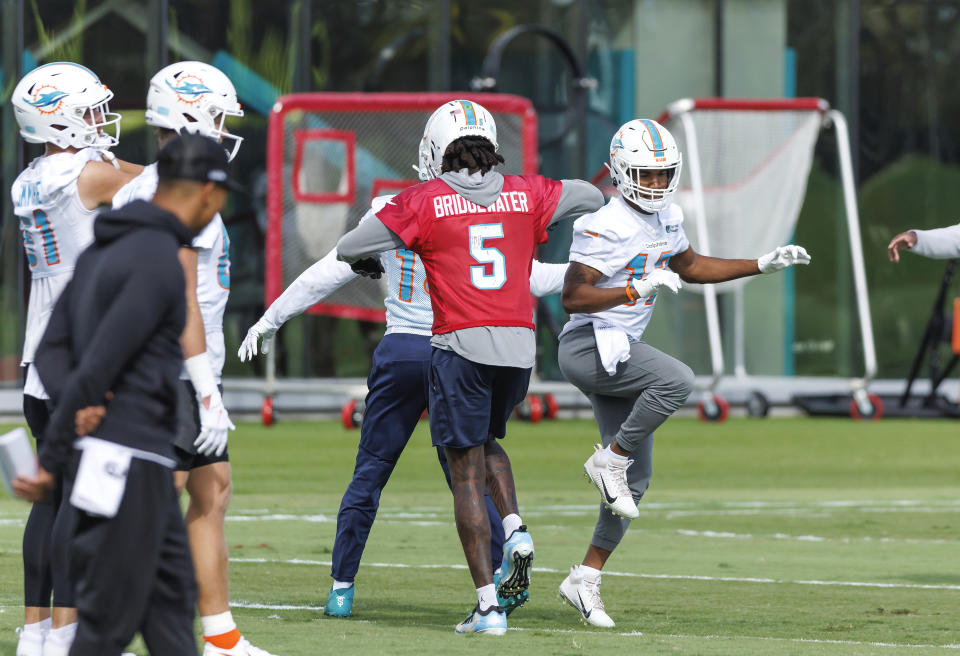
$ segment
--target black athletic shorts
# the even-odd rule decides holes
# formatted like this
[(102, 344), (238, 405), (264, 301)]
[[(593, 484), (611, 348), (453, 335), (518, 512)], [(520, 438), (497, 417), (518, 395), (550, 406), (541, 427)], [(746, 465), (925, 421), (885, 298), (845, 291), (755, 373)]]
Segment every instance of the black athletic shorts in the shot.
[[(187, 471), (218, 462), (229, 462), (228, 447), (220, 456), (197, 454), (194, 444), (200, 432), (199, 406), (194, 387), (189, 380), (180, 380), (178, 388), (178, 423), (177, 434), (174, 440), (174, 449), (177, 461), (176, 470), (181, 471)], [(222, 385), (218, 385), (219, 389), (222, 395)]]

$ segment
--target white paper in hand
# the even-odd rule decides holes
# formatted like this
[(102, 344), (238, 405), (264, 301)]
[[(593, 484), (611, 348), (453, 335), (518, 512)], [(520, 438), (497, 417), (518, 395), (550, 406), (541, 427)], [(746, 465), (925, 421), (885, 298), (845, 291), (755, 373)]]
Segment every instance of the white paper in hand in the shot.
[(128, 448), (118, 444), (97, 438), (85, 437), (75, 444), (82, 452), (70, 499), (70, 503), (75, 507), (92, 515), (109, 518), (116, 516), (125, 492), (126, 483), (133, 452)]
[(0, 471), (2, 475), (4, 484), (8, 491), (13, 494), (11, 485), (13, 478), (19, 475), (30, 477), (36, 476), (37, 472), (36, 459), (27, 434), (23, 428), (17, 428), (0, 437)]

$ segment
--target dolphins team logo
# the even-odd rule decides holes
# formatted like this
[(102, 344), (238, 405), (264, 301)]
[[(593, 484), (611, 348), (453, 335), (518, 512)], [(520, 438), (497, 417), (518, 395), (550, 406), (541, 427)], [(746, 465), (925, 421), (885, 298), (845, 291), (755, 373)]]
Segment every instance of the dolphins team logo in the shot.
[(175, 76), (174, 79), (175, 84), (171, 84), (169, 80), (166, 81), (167, 86), (174, 92), (177, 97), (178, 101), (188, 104), (196, 104), (201, 100), (203, 95), (213, 92), (201, 79), (194, 75), (190, 74), (186, 74), (179, 77)]
[(624, 148), (624, 146), (621, 138), (622, 136), (622, 131), (620, 131), (613, 140), (611, 144), (611, 156), (613, 156), (620, 150)]
[(43, 85), (38, 87), (34, 87), (29, 93), (31, 97), (25, 97), (23, 100), (36, 109), (40, 114), (54, 114), (61, 108), (63, 99), (70, 95), (66, 92), (62, 91), (51, 85)]

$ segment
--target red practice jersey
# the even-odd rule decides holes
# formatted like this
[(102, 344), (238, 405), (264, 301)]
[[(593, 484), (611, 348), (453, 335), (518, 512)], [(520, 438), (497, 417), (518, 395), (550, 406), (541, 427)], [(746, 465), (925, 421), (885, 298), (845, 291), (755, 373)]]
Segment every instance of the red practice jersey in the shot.
[(538, 175), (505, 175), (503, 188), (495, 204), (485, 209), (459, 195), (439, 178), (410, 187), (396, 196), (377, 213), (377, 217), (413, 251), (420, 255), (427, 273), (434, 318), (433, 333), (440, 334), (476, 326), (512, 326), (533, 328), (529, 281), (535, 248), (547, 239), (546, 231), (561, 196), (562, 183)]

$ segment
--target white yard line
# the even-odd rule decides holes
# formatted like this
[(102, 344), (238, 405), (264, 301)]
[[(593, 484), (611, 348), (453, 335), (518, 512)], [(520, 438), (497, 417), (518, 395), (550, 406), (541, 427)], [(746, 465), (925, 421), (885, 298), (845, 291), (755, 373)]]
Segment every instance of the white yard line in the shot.
[[(713, 539), (737, 539), (741, 540), (768, 539), (817, 543), (822, 542), (850, 543), (863, 542), (890, 543), (919, 544), (960, 544), (959, 540), (938, 539), (874, 537), (867, 536), (849, 537), (844, 536), (838, 537), (828, 537), (812, 535), (792, 535), (779, 533), (762, 535), (744, 534), (721, 531), (677, 529), (676, 533), (683, 536), (694, 537), (701, 537)], [(652, 532), (645, 529), (629, 529), (638, 532)]]
[(584, 635), (615, 635), (619, 637), (635, 637), (708, 640), (753, 640), (775, 642), (804, 643), (872, 647), (903, 648), (921, 648), (960, 649), (960, 644), (949, 644), (945, 645), (897, 643), (801, 638), (739, 635), (713, 635), (645, 633), (637, 631), (628, 632), (608, 633), (602, 630), (596, 631), (581, 629), (563, 629), (541, 628), (508, 627), (509, 631), (556, 633)]
[(241, 600), (230, 601), (230, 607), (235, 608), (273, 610), (307, 610), (323, 612), (325, 606), (307, 605), (271, 604)]
[[(806, 580), (794, 580), (757, 577), (720, 577), (696, 575), (660, 574), (608, 571), (603, 571), (604, 577), (618, 577), (667, 580), (691, 580), (721, 582), (770, 584), (784, 584), (895, 589), (960, 590), (960, 585), (952, 584), (922, 584), (875, 582)], [(264, 563), (321, 566), (332, 566), (332, 561), (300, 559), (234, 558), (229, 558), (230, 562), (241, 563)], [(425, 564), (415, 565), (399, 563), (377, 563), (363, 562), (364, 567), (410, 569), (467, 569), (465, 564)], [(560, 574), (568, 571), (551, 568), (533, 567), (534, 572)]]
[[(898, 499), (884, 500), (835, 500), (813, 501), (731, 501), (706, 503), (702, 502), (652, 502), (646, 501), (641, 504), (641, 509), (657, 510), (708, 509), (781, 509), (899, 507), (905, 508), (916, 507), (933, 507), (960, 508), (960, 498), (955, 499), (929, 500)], [(452, 503), (436, 506), (381, 508), (379, 514), (384, 515), (389, 514), (399, 518), (427, 518), (439, 514), (448, 515), (452, 513)], [(588, 504), (559, 504), (539, 506), (534, 510), (530, 508), (525, 509), (525, 513), (535, 512), (596, 511), (599, 506), (599, 502)], [(270, 514), (269, 509), (231, 509), (231, 514), (261, 515)], [(335, 514), (337, 510), (325, 509), (320, 512)]]
[[(775, 534), (759, 535), (707, 530), (676, 529), (676, 534), (689, 537), (701, 537), (711, 539), (737, 539), (741, 540), (762, 539), (769, 539), (818, 543), (823, 542), (851, 543), (861, 542), (923, 544), (957, 544), (959, 540), (859, 536), (855, 537), (828, 537), (812, 535), (801, 535)], [(230, 522), (258, 522), (289, 521), (311, 523), (334, 523), (338, 520), (335, 515), (277, 513), (279, 514), (229, 515), (226, 519)], [(388, 513), (382, 513), (377, 516), (380, 523), (395, 524), (403, 524), (413, 526), (451, 526), (453, 518), (440, 519), (440, 514), (430, 515), (422, 513), (393, 515)], [(569, 526), (555, 525), (537, 525), (537, 530), (568, 530)], [(741, 511), (720, 511), (724, 514), (755, 514), (759, 511), (743, 510)], [(631, 532), (651, 533), (650, 529), (630, 529)], [(591, 507), (590, 514), (596, 512), (597, 507)], [(537, 513), (525, 513), (525, 516), (533, 516)], [(688, 514), (705, 514), (695, 511)], [(425, 519), (428, 517), (436, 517), (439, 519)], [(573, 511), (564, 511), (567, 515)], [(0, 526), (5, 522), (1, 519)]]

